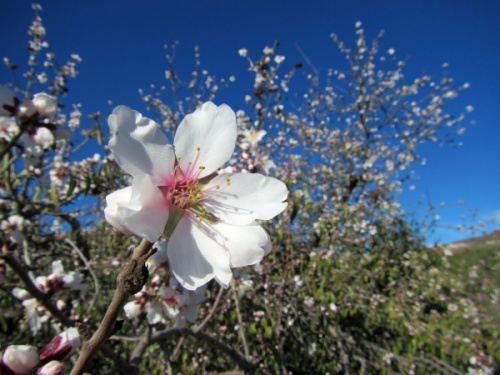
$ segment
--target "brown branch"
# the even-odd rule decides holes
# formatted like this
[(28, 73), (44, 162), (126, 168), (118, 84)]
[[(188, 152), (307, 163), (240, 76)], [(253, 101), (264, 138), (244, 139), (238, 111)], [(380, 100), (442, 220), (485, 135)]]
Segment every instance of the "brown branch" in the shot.
[[(19, 277), (23, 283), (25, 289), (45, 307), (50, 314), (59, 320), (65, 327), (74, 327), (76, 322), (72, 320), (62, 313), (52, 301), (49, 295), (40, 291), (35, 285), (26, 268), (16, 258), (13, 253), (9, 253), (2, 256), (4, 260)], [(103, 345), (101, 349), (107, 358), (111, 358), (120, 368), (128, 369), (128, 364), (117, 354), (113, 350), (107, 346)]]
[(100, 325), (92, 336), (89, 327), (83, 324), (77, 324), (83, 344), (80, 356), (72, 370), (70, 375), (82, 375), (87, 365), (95, 353), (104, 342), (116, 331), (118, 326), (116, 321), (123, 307), (130, 296), (139, 292), (147, 281), (148, 273), (144, 263), (155, 251), (152, 247), (152, 243), (143, 238), (140, 245), (135, 249), (131, 260), (125, 266), (119, 274), (117, 280), (117, 288), (109, 307)]
[(139, 342), (130, 355), (129, 360), (129, 364), (134, 368), (129, 374), (139, 374), (139, 368), (140, 362), (144, 353), (149, 345), (151, 340), (151, 327), (152, 326), (148, 325), (145, 333), (142, 337)]
[(193, 331), (196, 333), (202, 330), (206, 324), (207, 324), (214, 314), (215, 312), (221, 297), (224, 291), (225, 290), (221, 287), (220, 286), (219, 291), (213, 304), (210, 311), (209, 312), (202, 322), (194, 327), (193, 326)]

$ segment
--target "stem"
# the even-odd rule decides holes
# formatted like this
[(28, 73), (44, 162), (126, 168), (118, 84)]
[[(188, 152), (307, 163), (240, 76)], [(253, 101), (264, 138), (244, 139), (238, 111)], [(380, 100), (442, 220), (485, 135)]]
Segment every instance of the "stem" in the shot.
[(235, 284), (234, 279), (231, 283), (231, 287), (235, 304), (235, 305), (237, 316), (239, 327), (239, 332), (242, 342), (246, 359), (250, 358), (248, 345), (247, 343), (244, 329), (244, 325), (241, 313), (241, 311), (239, 303), (239, 298), (237, 293)]
[(146, 260), (154, 253), (151, 242), (143, 239), (139, 246), (135, 249), (131, 260), (125, 266), (118, 276), (117, 281), (117, 288), (109, 307), (101, 323), (98, 328), (90, 338), (89, 328), (83, 324), (77, 324), (77, 327), (83, 340), (83, 344), (80, 356), (72, 370), (70, 375), (82, 375), (87, 365), (95, 353), (99, 348), (119, 327), (116, 321), (123, 307), (130, 296), (139, 292), (147, 281), (148, 275), (147, 269), (145, 265)]

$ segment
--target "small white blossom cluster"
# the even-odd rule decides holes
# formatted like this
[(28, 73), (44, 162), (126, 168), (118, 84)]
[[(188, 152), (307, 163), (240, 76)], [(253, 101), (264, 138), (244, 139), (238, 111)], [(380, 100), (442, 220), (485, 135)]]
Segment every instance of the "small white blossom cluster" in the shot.
[[(73, 271), (65, 273), (61, 261), (54, 261), (52, 264), (52, 273), (47, 276), (39, 276), (34, 279), (34, 284), (42, 293), (55, 292), (59, 290), (86, 290), (89, 286), (83, 282), (83, 274), (78, 271)], [(44, 306), (26, 290), (17, 287), (12, 290), (12, 294), (18, 299), (22, 301), (22, 303), (25, 308), (26, 316), (30, 329), (34, 333), (41, 329), (43, 323), (48, 322), (53, 318)], [(65, 305), (64, 301), (60, 300), (56, 303), (60, 309), (64, 309)]]
[(206, 285), (193, 291), (185, 289), (173, 278), (171, 278), (169, 287), (161, 283), (159, 275), (155, 275), (147, 285), (143, 287), (143, 290), (135, 295), (136, 300), (129, 302), (123, 307), (127, 318), (132, 319), (138, 317), (141, 313), (145, 312), (149, 324), (153, 325), (158, 324), (166, 324), (168, 320), (174, 322), (173, 327), (182, 327), (187, 322), (195, 322), (198, 315), (198, 305), (205, 300)]

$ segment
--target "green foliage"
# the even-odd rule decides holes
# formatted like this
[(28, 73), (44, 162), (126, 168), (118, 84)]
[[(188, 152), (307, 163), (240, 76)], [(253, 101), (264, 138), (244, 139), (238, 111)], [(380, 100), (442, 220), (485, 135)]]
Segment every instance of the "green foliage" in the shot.
[[(249, 269), (254, 285), (248, 289), (237, 279), (233, 290), (225, 291), (213, 317), (205, 327), (206, 333), (244, 354), (243, 332), (250, 360), (257, 365), (258, 373), (274, 373), (285, 372), (314, 374), (351, 372), (388, 374), (414, 371), (418, 373), (462, 373), (468, 371), (470, 357), (479, 357), (486, 353), (494, 356), (498, 364), (500, 354), (497, 342), (500, 334), (498, 304), (492, 297), (498, 294), (498, 247), (472, 249), (454, 257), (446, 257), (440, 249), (427, 249), (402, 225), (396, 232), (393, 227), (380, 230), (371, 253), (354, 252), (335, 254), (326, 250), (306, 248), (300, 241), (275, 243), (275, 249), (263, 262), (259, 272)], [(222, 351), (194, 337), (181, 338), (172, 335), (167, 340), (151, 344), (142, 358), (142, 371), (152, 374), (162, 374), (169, 366), (174, 373), (196, 374), (205, 371), (225, 371), (237, 368), (235, 362)], [(101, 293), (91, 314), (91, 321), (98, 322), (111, 296), (118, 267), (103, 261), (130, 245), (130, 238), (122, 236), (103, 225), (97, 230), (86, 234), (91, 243), (92, 263), (101, 281)], [(133, 340), (142, 337), (146, 320), (127, 321), (118, 335)], [(91, 365), (90, 372), (113, 373), (113, 363), (100, 355)], [(130, 353), (138, 342), (118, 339), (109, 342), (118, 353)], [(200, 307), (200, 321), (210, 312), (218, 287), (213, 282), (206, 303)], [(114, 263), (120, 263), (128, 254), (120, 254)], [(13, 298), (8, 299), (10, 306), (17, 306)], [(157, 324), (155, 331), (169, 327)], [(235, 295), (238, 299), (239, 311), (235, 303)]]

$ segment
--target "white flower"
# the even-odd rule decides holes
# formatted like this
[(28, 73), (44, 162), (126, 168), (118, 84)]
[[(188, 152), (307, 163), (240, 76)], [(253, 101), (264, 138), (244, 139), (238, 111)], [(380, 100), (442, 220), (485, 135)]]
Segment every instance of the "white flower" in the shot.
[(153, 243), (164, 234), (168, 239), (167, 255), (172, 272), (185, 288), (193, 290), (215, 279), (226, 288), (232, 277), (232, 269), (258, 263), (271, 249), (272, 245), (268, 235), (255, 220), (269, 220), (286, 208), (287, 188), (280, 180), (256, 174), (231, 173), (219, 174), (215, 172), (232, 156), (236, 139), (236, 115), (227, 105), (216, 106), (208, 101), (193, 113), (186, 116), (179, 126), (174, 138), (174, 148), (155, 122), (124, 106), (116, 107), (108, 120), (112, 133), (109, 147), (121, 168), (133, 176), (132, 186), (117, 191), (107, 196), (106, 220), (123, 233), (141, 235)]
[(87, 284), (82, 283), (84, 276), (81, 272), (77, 271), (73, 271), (68, 273), (64, 273), (64, 269), (61, 261), (53, 261), (52, 264), (52, 274), (48, 276), (46, 280), (46, 284), (47, 288), (52, 289), (60, 289), (83, 290), (87, 290), (88, 286)]
[(31, 374), (36, 366), (38, 365), (39, 361), (37, 350), (33, 347), (28, 345), (11, 345), (6, 348), (3, 354), (2, 359), (0, 366), (0, 373), (4, 374), (3, 367), (5, 366), (9, 368), (6, 372), (10, 369), (14, 374), (19, 375), (26, 375)]
[(21, 118), (25, 117), (28, 118), (37, 115), (39, 119), (46, 118), (50, 118), (54, 116), (57, 112), (57, 98), (53, 96), (49, 95), (45, 93), (36, 93), (32, 100), (27, 100), (20, 105), (18, 109), (19, 117)]
[(280, 55), (276, 55), (274, 59), (274, 60), (276, 64), (280, 64), (285, 60), (285, 56)]
[(270, 55), (274, 53), (274, 49), (270, 47), (266, 46), (263, 50), (263, 53), (266, 55)]
[(242, 142), (246, 142), (250, 144), (252, 148), (257, 148), (258, 144), (263, 138), (267, 133), (265, 130), (260, 130), (256, 131), (254, 128), (250, 128), (252, 129), (242, 131), (243, 139), (242, 137)]
[(246, 57), (248, 53), (247, 49), (243, 48), (240, 48), (238, 52), (240, 56), (245, 57)]

